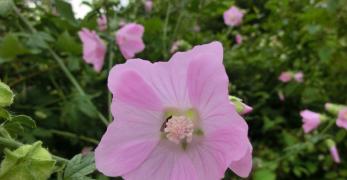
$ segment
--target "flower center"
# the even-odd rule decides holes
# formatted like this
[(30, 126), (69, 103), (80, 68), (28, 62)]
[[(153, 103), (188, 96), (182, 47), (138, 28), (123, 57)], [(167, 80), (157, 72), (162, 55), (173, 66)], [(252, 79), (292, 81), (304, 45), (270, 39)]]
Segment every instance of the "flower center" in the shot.
[(192, 121), (185, 116), (172, 116), (166, 123), (166, 128), (165, 126), (164, 132), (166, 133), (166, 137), (171, 141), (177, 144), (178, 144), (183, 141), (188, 142), (188, 143), (192, 141), (192, 138), (194, 129), (194, 125)]

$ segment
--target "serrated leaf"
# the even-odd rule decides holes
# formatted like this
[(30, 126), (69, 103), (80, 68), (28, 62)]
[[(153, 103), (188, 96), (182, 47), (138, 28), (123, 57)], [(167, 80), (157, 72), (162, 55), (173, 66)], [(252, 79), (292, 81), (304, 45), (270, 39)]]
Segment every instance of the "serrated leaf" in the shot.
[(65, 32), (61, 34), (58, 38), (56, 45), (59, 50), (71, 53), (77, 55), (81, 53), (82, 49), (81, 44), (76, 42), (74, 38), (66, 31)]
[(7, 123), (4, 126), (4, 127), (11, 136), (11, 137), (15, 137), (19, 134), (24, 132), (24, 128), (23, 127), (20, 123), (16, 122), (11, 122), (11, 121)]
[(16, 122), (26, 127), (30, 128), (34, 128), (36, 127), (36, 123), (35, 122), (31, 117), (24, 115), (17, 115), (19, 116), (15, 116), (11, 118), (11, 122)]
[(51, 174), (55, 164), (55, 160), (53, 160), (51, 154), (44, 148), (42, 148), (42, 142), (36, 142), (31, 145), (24, 145), (13, 151), (6, 149), (4, 153), (5, 157), (1, 164), (0, 175), (0, 180), (11, 180), (26, 179), (30, 180), (32, 179), (39, 180), (43, 180), (48, 179)]
[(83, 156), (80, 154), (77, 155), (72, 158), (67, 164), (64, 174), (64, 179), (67, 180), (77, 180), (92, 179), (88, 177), (85, 176), (90, 174), (96, 170), (94, 156), (94, 154), (92, 153), (87, 154), (89, 155)]
[(29, 52), (22, 44), (14, 34), (9, 33), (3, 38), (1, 43), (0, 46), (0, 57), (4, 58), (2, 59), (10, 60), (14, 58), (18, 55), (21, 55)]
[(57, 0), (55, 1), (57, 10), (59, 14), (60, 15), (65, 19), (71, 22), (74, 22), (75, 20), (74, 14), (72, 8), (71, 4), (63, 0)]

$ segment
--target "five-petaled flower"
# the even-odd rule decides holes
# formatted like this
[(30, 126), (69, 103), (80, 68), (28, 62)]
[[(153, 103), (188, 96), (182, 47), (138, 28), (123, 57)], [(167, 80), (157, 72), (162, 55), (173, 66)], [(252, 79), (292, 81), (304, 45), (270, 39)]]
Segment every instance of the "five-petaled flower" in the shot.
[(160, 180), (164, 179), (181, 180), (215, 180), (223, 178), (226, 170), (230, 167), (238, 176), (248, 177), (252, 167), (252, 147), (248, 138), (248, 126), (243, 118), (238, 114), (228, 98), (228, 78), (223, 63), (223, 48), (220, 42), (213, 42), (209, 44), (197, 46), (186, 52), (179, 52), (173, 55), (169, 62), (162, 62), (152, 63), (146, 60), (136, 59), (127, 60), (125, 64), (116, 65), (110, 72), (108, 80), (108, 86), (113, 95), (111, 111), (115, 119), (108, 127), (95, 152), (96, 167), (99, 171), (108, 176), (122, 176), (126, 179), (147, 179)]
[(227, 25), (232, 27), (240, 25), (242, 22), (244, 14), (238, 7), (234, 6), (233, 6), (228, 9), (228, 10), (224, 12), (223, 19), (224, 17), (224, 23)]

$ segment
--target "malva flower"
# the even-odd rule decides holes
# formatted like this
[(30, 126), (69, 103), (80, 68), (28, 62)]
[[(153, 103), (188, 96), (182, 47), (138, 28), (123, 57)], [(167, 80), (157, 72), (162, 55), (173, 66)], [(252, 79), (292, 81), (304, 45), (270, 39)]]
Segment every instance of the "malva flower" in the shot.
[(232, 27), (240, 25), (242, 22), (242, 21), (244, 14), (238, 7), (234, 6), (233, 6), (228, 9), (228, 10), (224, 12), (224, 16), (223, 14), (225, 24)]
[(303, 83), (303, 79), (304, 75), (303, 72), (299, 71), (300, 72), (296, 72), (294, 75), (294, 78), (296, 81), (301, 83), (302, 81)]
[(242, 36), (239, 34), (237, 34), (235, 38), (235, 40), (238, 45), (242, 44), (242, 40), (243, 40)]
[(327, 141), (326, 139), (326, 144), (328, 145), (330, 153), (332, 157), (334, 162), (336, 163), (340, 163), (341, 162), (338, 150), (334, 141), (330, 139), (328, 139)]
[(95, 31), (91, 31), (85, 28), (84, 28), (78, 33), (83, 45), (83, 58), (86, 63), (94, 65), (93, 66), (95, 71), (100, 72), (103, 66), (106, 51), (106, 47), (102, 40), (100, 38), (96, 33)]
[(337, 126), (342, 128), (347, 129), (347, 108), (344, 108), (340, 110), (338, 116), (337, 121), (336, 119), (336, 124)]
[(142, 38), (144, 32), (144, 28), (142, 25), (134, 23), (130, 23), (125, 25), (120, 29), (116, 32), (116, 42), (118, 45), (122, 54), (125, 59), (129, 59), (135, 57), (135, 53), (136, 54), (143, 51), (145, 47)]
[(302, 128), (303, 127), (305, 133), (308, 133), (317, 128), (321, 122), (321, 115), (319, 113), (313, 112), (309, 110), (305, 110), (300, 112), (301, 117), (302, 117), (303, 124)]
[(103, 16), (100, 16), (97, 20), (98, 27), (100, 31), (106, 31), (107, 27), (107, 17), (105, 15), (101, 15)]
[(113, 96), (111, 110), (115, 120), (108, 127), (95, 151), (96, 168), (107, 176), (120, 176), (128, 180), (147, 179), (160, 180), (164, 179), (215, 180), (223, 178), (225, 172), (229, 166), (238, 176), (247, 177), (252, 167), (252, 147), (247, 136), (248, 126), (243, 118), (238, 114), (228, 98), (228, 78), (223, 63), (223, 46), (218, 42), (194, 47), (191, 51), (175, 53), (170, 61), (153, 63), (149, 61), (138, 59), (127, 60), (125, 64), (116, 65), (110, 72), (108, 80), (108, 86)]
[(280, 81), (286, 83), (292, 80), (292, 73), (288, 71), (284, 72), (282, 72), (278, 78)]
[(145, 11), (148, 13), (152, 11), (153, 5), (153, 4), (152, 0), (146, 0), (144, 4), (145, 8)]

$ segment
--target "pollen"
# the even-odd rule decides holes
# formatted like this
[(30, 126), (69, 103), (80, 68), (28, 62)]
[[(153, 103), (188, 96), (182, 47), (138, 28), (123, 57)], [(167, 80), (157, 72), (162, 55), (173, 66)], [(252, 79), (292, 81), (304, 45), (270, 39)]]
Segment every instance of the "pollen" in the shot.
[(166, 137), (171, 141), (177, 144), (178, 144), (183, 141), (187, 142), (188, 143), (192, 141), (192, 138), (194, 129), (194, 125), (192, 121), (186, 117), (184, 116), (172, 116), (166, 123), (166, 128), (165, 126), (164, 132), (166, 133)]

